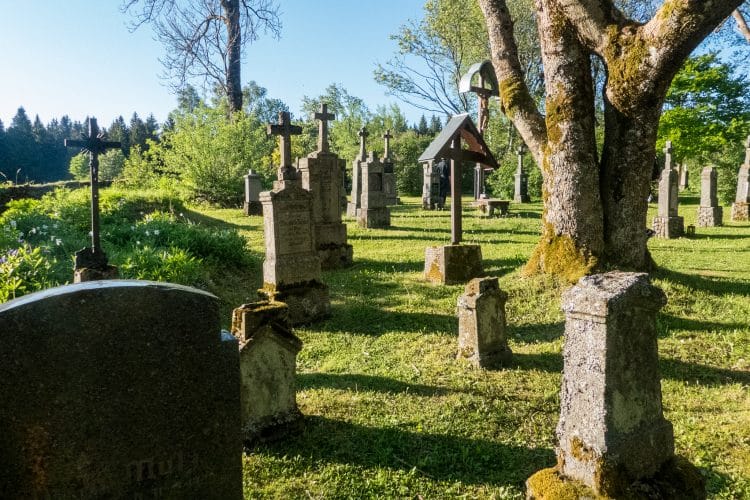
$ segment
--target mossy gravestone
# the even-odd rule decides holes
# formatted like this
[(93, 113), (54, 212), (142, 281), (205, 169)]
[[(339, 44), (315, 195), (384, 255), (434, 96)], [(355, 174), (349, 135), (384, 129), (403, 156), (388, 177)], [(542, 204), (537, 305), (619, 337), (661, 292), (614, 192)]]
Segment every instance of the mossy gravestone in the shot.
[(497, 368), (509, 364), (512, 358), (512, 352), (507, 343), (505, 305), (508, 297), (507, 293), (501, 290), (496, 277), (474, 278), (466, 285), (464, 294), (459, 296), (457, 306), (459, 322), (459, 347), (457, 359), (467, 359), (475, 366), (481, 368)]
[[(557, 438), (558, 467), (539, 471), (527, 481), (528, 498), (566, 498), (592, 497), (599, 495), (616, 498), (703, 498), (705, 494), (700, 473), (690, 464), (675, 457), (672, 424), (663, 417), (657, 345), (656, 313), (667, 302), (664, 293), (650, 284), (647, 274), (612, 272), (605, 274), (585, 277), (563, 296), (563, 309), (566, 314), (565, 338), (563, 350), (564, 366)], [(641, 495), (641, 491), (653, 491), (655, 496)]]
[(235, 338), (220, 329), (218, 299), (210, 294), (185, 287), (147, 281), (97, 281), (60, 287), (23, 297), (0, 306), (0, 498), (242, 498), (238, 347)]

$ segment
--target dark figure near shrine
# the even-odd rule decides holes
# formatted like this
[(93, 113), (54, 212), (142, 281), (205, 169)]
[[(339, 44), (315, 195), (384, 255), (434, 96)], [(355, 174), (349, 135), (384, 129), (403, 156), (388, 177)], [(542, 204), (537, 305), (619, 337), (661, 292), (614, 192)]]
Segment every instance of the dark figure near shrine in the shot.
[(445, 159), (441, 159), (436, 165), (436, 169), (439, 176), (439, 186), (438, 197), (439, 195), (438, 209), (443, 209), (445, 205), (446, 196), (450, 193), (450, 165)]

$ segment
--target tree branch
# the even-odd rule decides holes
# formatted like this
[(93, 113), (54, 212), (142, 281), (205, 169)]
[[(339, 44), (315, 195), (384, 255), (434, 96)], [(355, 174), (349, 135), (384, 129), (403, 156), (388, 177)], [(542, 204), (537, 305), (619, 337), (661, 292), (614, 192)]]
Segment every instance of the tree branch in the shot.
[(737, 27), (739, 31), (743, 36), (748, 43), (750, 43), (750, 29), (743, 15), (738, 8), (732, 12), (732, 16), (735, 20), (737, 24)]
[(607, 28), (612, 25), (621, 26), (629, 21), (615, 6), (611, 0), (557, 0), (557, 8), (564, 13), (569, 22), (576, 28), (579, 38), (586, 48), (602, 56), (604, 48), (607, 44)]

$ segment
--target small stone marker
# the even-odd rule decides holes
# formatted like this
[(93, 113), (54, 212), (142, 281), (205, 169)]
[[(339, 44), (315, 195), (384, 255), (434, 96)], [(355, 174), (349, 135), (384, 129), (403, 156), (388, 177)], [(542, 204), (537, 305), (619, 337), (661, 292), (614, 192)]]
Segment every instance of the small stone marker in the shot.
[(390, 210), (386, 204), (386, 195), (383, 189), (383, 165), (379, 160), (376, 153), (373, 150), (367, 160), (360, 163), (360, 168), (362, 187), (361, 200), (357, 218), (358, 225), (364, 228), (383, 228), (390, 227)]
[(397, 194), (396, 178), (394, 170), (394, 162), (390, 150), (390, 139), (394, 137), (390, 132), (390, 130), (386, 130), (386, 132), (383, 136), (384, 140), (384, 155), (382, 160), (383, 166), (383, 190), (385, 194), (385, 199), (386, 205), (398, 205), (400, 201)]
[(302, 346), (301, 340), (293, 334), (288, 319), (288, 307), (282, 303), (257, 302), (243, 305), (233, 311), (232, 322), (232, 334), (238, 339), (240, 355), (242, 431), (245, 444), (250, 445), (257, 441), (263, 441), (280, 437), (300, 423), (302, 416), (296, 402), (296, 357)]
[(269, 125), (268, 132), (280, 135), (281, 160), (286, 163), (279, 166), (278, 180), (274, 182), (273, 190), (259, 194), (263, 206), (264, 234), (266, 253), (263, 265), (263, 287), (258, 291), (261, 299), (286, 303), (289, 307), (290, 322), (294, 325), (312, 322), (328, 316), (330, 312), (330, 302), (328, 288), (321, 280), (321, 269), (320, 260), (315, 243), (312, 200), (313, 195), (302, 187), (295, 170), (291, 165), (290, 134), (295, 133), (295, 128), (289, 126), (289, 113), (279, 112), (279, 127)]
[(318, 150), (304, 158), (300, 158), (298, 166), (302, 181), (302, 187), (312, 193), (314, 230), (314, 237), (322, 269), (335, 269), (352, 265), (353, 253), (352, 245), (348, 244), (346, 226), (342, 223), (341, 214), (342, 182), (344, 162), (328, 150), (327, 121), (335, 118), (333, 114), (328, 113), (325, 102), (320, 108), (320, 112), (315, 114), (315, 118), (319, 120)]
[(678, 197), (677, 172), (671, 166), (671, 156), (672, 150), (671, 141), (666, 141), (664, 152), (666, 156), (665, 167), (661, 174), (659, 185), (658, 208), (658, 214), (653, 220), (653, 229), (655, 237), (666, 238), (675, 238), (683, 235), (684, 231), (684, 219), (678, 215), (678, 206), (679, 202)]
[(239, 359), (236, 339), (220, 329), (218, 298), (208, 293), (183, 286), (132, 280), (107, 280), (61, 286), (0, 304), (0, 498), (242, 498), (242, 445), (240, 431)]
[(519, 203), (528, 203), (530, 200), (528, 192), (528, 178), (523, 167), (523, 157), (528, 151), (524, 144), (522, 144), (518, 147), (517, 152), (518, 159), (517, 168), (514, 177), (514, 202)]
[(459, 347), (457, 359), (467, 359), (476, 366), (482, 368), (496, 368), (508, 364), (513, 354), (507, 344), (505, 305), (508, 296), (506, 292), (500, 290), (497, 277), (473, 278), (466, 286), (464, 294), (459, 297), (458, 302), (459, 335), (458, 339)]
[(707, 227), (722, 226), (723, 208), (718, 204), (717, 191), (717, 173), (715, 168), (710, 166), (703, 169), (701, 173), (701, 196), (696, 225), (699, 227)]
[(351, 200), (347, 206), (347, 216), (353, 218), (357, 218), (361, 204), (362, 184), (361, 163), (367, 159), (366, 146), (366, 139), (369, 134), (364, 126), (359, 130), (360, 144), (360, 150), (358, 156), (352, 161), (352, 183)]
[(732, 213), (731, 217), (732, 221), (746, 221), (750, 220), (750, 135), (745, 141), (745, 159), (743, 164), (740, 168), (738, 174), (736, 197), (735, 201), (732, 206)]
[(686, 164), (680, 164), (678, 169), (679, 173), (679, 190), (681, 191), (685, 190), (689, 188), (689, 173), (688, 168)]
[(64, 139), (65, 147), (83, 148), (85, 152), (89, 152), (89, 160), (91, 191), (91, 246), (76, 252), (74, 266), (74, 283), (80, 282), (116, 278), (118, 274), (117, 268), (108, 264), (107, 256), (101, 248), (100, 237), (99, 206), (99, 181), (98, 177), (99, 163), (98, 155), (108, 150), (121, 147), (121, 142), (106, 141), (102, 140), (103, 135), (99, 131), (96, 118), (88, 118), (88, 136), (83, 140)]
[(434, 210), (443, 207), (444, 200), (440, 197), (440, 179), (439, 170), (437, 167), (438, 163), (433, 160), (430, 160), (423, 163), (423, 183), (422, 208), (426, 210)]
[(244, 176), (245, 194), (243, 209), (245, 215), (262, 215), (262, 206), (259, 199), (260, 192), (262, 191), (262, 184), (260, 175), (249, 170), (247, 175)]
[(630, 486), (639, 481), (657, 489), (667, 484), (674, 492), (666, 497), (656, 494), (653, 498), (694, 498), (703, 487), (700, 473), (688, 463), (675, 461), (672, 424), (663, 417), (657, 346), (656, 313), (667, 302), (664, 293), (652, 285), (645, 273), (612, 272), (582, 278), (577, 285), (563, 295), (563, 309), (566, 314), (565, 340), (563, 349), (564, 367), (561, 394), (561, 411), (557, 431), (558, 467), (537, 472), (527, 482), (527, 498), (562, 498), (571, 491), (580, 492), (572, 498), (593, 498), (592, 492), (577, 490), (573, 483), (581, 483), (598, 495), (616, 498), (629, 498)]

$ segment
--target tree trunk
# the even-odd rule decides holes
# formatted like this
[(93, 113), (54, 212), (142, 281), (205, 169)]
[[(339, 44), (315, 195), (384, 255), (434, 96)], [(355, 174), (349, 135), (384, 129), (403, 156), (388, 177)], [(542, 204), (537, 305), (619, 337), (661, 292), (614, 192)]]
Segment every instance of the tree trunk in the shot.
[(224, 11), (227, 34), (227, 47), (226, 62), (227, 66), (226, 75), (226, 90), (229, 106), (230, 114), (242, 109), (241, 68), (241, 35), (240, 12), (239, 0), (222, 0), (221, 4)]

